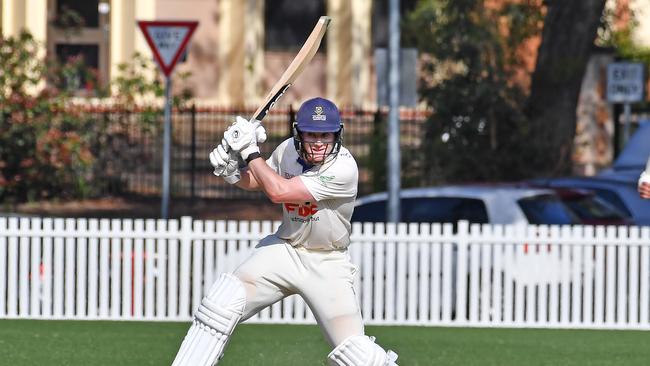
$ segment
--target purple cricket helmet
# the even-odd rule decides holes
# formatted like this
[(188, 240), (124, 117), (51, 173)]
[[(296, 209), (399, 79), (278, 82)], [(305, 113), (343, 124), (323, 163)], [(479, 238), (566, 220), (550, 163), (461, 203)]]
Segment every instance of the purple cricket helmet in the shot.
[(339, 152), (342, 142), (343, 123), (342, 123), (339, 110), (333, 102), (323, 98), (317, 97), (308, 100), (303, 103), (299, 109), (296, 116), (296, 120), (293, 124), (294, 145), (300, 157), (304, 160), (309, 160), (307, 154), (301, 133), (306, 132), (313, 132), (320, 133), (331, 132), (335, 134), (334, 146), (328, 156), (334, 156)]
[(302, 132), (338, 132), (341, 128), (341, 119), (339, 111), (334, 103), (324, 98), (317, 97), (306, 101), (303, 103), (297, 113), (296, 120), (296, 128)]

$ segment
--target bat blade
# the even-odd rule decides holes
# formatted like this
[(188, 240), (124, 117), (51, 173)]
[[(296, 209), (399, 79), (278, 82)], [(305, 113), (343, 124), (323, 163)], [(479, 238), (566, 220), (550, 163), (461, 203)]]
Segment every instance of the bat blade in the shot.
[(282, 96), (292, 84), (311, 60), (317, 51), (324, 35), (329, 25), (331, 18), (327, 16), (321, 16), (319, 20), (298, 53), (285, 71), (271, 89), (261, 106), (254, 112), (253, 119), (261, 122), (268, 112)]

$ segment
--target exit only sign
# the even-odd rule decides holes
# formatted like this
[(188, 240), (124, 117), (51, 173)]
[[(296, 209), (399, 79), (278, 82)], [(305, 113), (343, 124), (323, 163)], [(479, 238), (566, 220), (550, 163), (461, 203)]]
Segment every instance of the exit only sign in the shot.
[(607, 66), (607, 100), (612, 103), (628, 103), (643, 101), (644, 89), (644, 65), (640, 63), (634, 63), (623, 62), (619, 63), (612, 63)]

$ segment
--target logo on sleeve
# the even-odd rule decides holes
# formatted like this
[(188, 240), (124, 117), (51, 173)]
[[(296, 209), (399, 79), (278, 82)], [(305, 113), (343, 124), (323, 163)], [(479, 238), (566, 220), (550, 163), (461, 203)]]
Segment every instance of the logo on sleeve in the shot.
[(320, 175), (318, 178), (321, 183), (322, 184), (327, 187), (329, 182), (332, 182), (330, 181), (334, 180), (335, 176), (328, 176)]

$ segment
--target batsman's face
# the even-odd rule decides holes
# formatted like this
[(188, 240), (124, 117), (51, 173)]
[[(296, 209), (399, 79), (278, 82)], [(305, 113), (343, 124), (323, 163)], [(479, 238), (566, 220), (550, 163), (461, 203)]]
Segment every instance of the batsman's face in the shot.
[(333, 132), (303, 132), (302, 137), (307, 159), (310, 163), (315, 164), (322, 163), (334, 147), (335, 135)]

